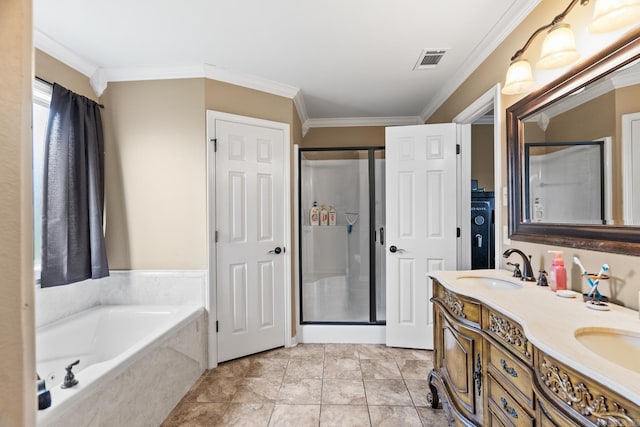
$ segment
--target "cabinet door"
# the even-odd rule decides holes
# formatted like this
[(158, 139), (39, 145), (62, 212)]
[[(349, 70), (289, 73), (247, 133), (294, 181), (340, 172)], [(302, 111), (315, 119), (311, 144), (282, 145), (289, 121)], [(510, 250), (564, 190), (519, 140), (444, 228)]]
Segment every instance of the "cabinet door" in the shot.
[(482, 423), (483, 401), (483, 383), (484, 375), (482, 365), (482, 338), (480, 334), (463, 326), (449, 318), (441, 308), (437, 306), (436, 313), (436, 330), (437, 366), (445, 380), (453, 399), (452, 404), (456, 406), (458, 410), (472, 420)]

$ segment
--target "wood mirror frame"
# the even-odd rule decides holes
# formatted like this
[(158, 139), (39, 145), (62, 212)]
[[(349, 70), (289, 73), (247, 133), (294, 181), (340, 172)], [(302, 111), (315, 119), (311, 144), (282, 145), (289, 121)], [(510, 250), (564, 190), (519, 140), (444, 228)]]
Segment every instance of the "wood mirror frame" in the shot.
[(640, 58), (640, 30), (635, 30), (610, 47), (594, 56), (590, 60), (538, 90), (526, 96), (506, 110), (507, 130), (507, 146), (509, 205), (509, 237), (513, 240), (632, 255), (640, 255), (640, 227), (600, 225), (542, 224), (522, 222), (522, 191), (524, 132), (523, 119), (536, 113), (550, 104), (563, 98), (602, 77)]

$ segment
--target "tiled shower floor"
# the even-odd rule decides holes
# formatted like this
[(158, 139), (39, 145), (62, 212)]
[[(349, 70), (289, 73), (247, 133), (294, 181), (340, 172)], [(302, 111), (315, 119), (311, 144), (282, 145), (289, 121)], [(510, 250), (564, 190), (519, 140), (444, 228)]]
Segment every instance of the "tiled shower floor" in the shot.
[(448, 426), (443, 411), (429, 408), (426, 399), (428, 391), (427, 376), (432, 367), (432, 351), (388, 348), (382, 345), (330, 344), (301, 344), (291, 348), (282, 348), (220, 364), (218, 368), (206, 371), (163, 423), (162, 427), (191, 426), (347, 426)]

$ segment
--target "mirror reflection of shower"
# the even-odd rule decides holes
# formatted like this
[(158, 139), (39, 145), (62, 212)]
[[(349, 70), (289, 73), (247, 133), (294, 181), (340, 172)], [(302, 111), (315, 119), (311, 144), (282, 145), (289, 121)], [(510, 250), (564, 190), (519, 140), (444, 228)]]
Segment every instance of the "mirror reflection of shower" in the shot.
[[(383, 217), (374, 206), (385, 205), (374, 200), (380, 194), (379, 188), (384, 188), (383, 174), (377, 173), (373, 180), (374, 149), (300, 149), (300, 211), (301, 319), (302, 323), (366, 323), (384, 321), (384, 276), (379, 277), (381, 259), (375, 255), (381, 250), (374, 248), (376, 232)], [(333, 221), (323, 221), (323, 212), (333, 212)], [(374, 150), (383, 152), (377, 162), (384, 162), (383, 150)]]

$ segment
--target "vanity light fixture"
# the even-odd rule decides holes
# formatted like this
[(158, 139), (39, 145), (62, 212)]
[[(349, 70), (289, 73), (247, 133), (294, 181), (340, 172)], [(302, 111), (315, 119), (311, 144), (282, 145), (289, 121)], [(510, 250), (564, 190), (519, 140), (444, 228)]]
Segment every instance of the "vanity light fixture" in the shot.
[(604, 33), (620, 29), (640, 21), (640, 0), (597, 0), (595, 6), (591, 24), (588, 26), (591, 33)]
[(560, 23), (553, 26), (549, 31), (543, 42), (541, 50), (541, 56), (539, 60), (536, 64), (536, 67), (542, 69), (555, 69), (569, 64), (577, 60), (580, 56), (576, 49), (575, 42), (575, 38), (573, 32), (568, 24)]
[[(506, 95), (516, 95), (525, 93), (536, 85), (530, 64), (523, 56), (525, 52), (536, 37), (544, 31), (549, 30), (542, 44), (540, 59), (535, 65), (541, 69), (555, 69), (569, 64), (577, 60), (580, 56), (576, 49), (575, 38), (570, 26), (562, 22), (577, 3), (584, 7), (590, 0), (572, 0), (563, 12), (555, 17), (550, 23), (537, 29), (530, 37), (523, 47), (512, 56), (502, 93)], [(602, 33), (617, 30), (640, 21), (640, 0), (595, 0), (594, 13), (589, 29), (594, 33)]]

